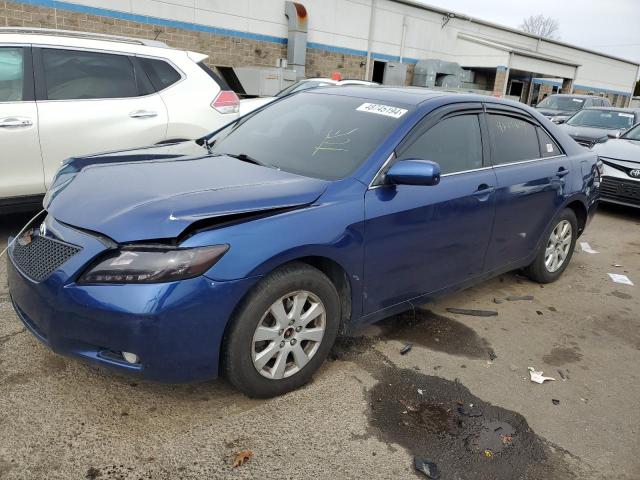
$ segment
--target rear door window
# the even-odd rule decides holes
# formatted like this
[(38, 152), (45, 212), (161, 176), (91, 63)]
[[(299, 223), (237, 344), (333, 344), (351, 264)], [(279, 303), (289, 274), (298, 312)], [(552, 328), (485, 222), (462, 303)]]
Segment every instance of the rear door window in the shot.
[(181, 75), (175, 68), (165, 61), (156, 59), (142, 58), (138, 58), (145, 72), (149, 78), (153, 86), (156, 91), (161, 91), (177, 82), (181, 79)]
[(537, 129), (542, 157), (546, 158), (561, 155), (562, 153), (556, 143), (541, 127), (537, 127)]
[(127, 56), (76, 50), (49, 49), (44, 48), (42, 52), (45, 85), (47, 99), (54, 100), (93, 99), (137, 97), (139, 94), (132, 62)]
[(438, 163), (443, 174), (452, 173), (482, 168), (483, 162), (481, 134), (478, 115), (474, 114), (468, 114), (446, 118), (429, 129), (399, 154), (398, 160), (415, 159), (430, 160)]
[(0, 102), (14, 102), (24, 100), (24, 65), (25, 61), (23, 48), (17, 47), (4, 47), (0, 49)]
[(538, 136), (536, 130), (537, 127), (521, 118), (508, 115), (490, 113), (487, 116), (487, 122), (491, 139), (492, 161), (494, 165), (498, 165), (529, 160), (540, 158), (540, 149)]

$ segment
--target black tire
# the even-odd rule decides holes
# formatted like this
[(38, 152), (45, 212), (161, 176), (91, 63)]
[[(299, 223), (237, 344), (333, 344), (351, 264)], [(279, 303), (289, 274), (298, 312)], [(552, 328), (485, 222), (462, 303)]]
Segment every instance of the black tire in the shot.
[[(339, 295), (334, 285), (328, 277), (318, 269), (301, 262), (293, 262), (274, 271), (259, 282), (243, 301), (231, 320), (223, 341), (222, 366), (225, 375), (232, 385), (250, 397), (263, 398), (278, 396), (300, 387), (310, 381), (314, 373), (322, 364), (331, 350), (339, 330), (341, 316)], [(301, 369), (287, 377), (279, 379), (271, 379), (262, 375), (254, 365), (252, 354), (254, 333), (263, 316), (270, 308), (272, 304), (282, 297), (299, 290), (304, 290), (312, 293), (321, 301), (325, 311), (324, 335), (315, 353)]]
[[(550, 229), (546, 232), (544, 237), (540, 243), (539, 249), (535, 259), (525, 270), (525, 274), (532, 280), (544, 284), (556, 281), (562, 274), (567, 267), (571, 259), (577, 238), (578, 229), (576, 216), (572, 209), (566, 208), (559, 213), (552, 223)], [(549, 244), (551, 236), (557, 226), (563, 221), (567, 221), (571, 226), (571, 241), (568, 253), (560, 267), (554, 271), (549, 271), (545, 263), (545, 252)]]

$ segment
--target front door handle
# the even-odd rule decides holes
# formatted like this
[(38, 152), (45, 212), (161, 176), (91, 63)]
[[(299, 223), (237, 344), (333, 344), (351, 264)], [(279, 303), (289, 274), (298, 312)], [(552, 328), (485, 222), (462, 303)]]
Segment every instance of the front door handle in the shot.
[(21, 117), (9, 117), (7, 118), (0, 119), (0, 128), (13, 128), (28, 127), (33, 125), (32, 119)]
[(156, 117), (158, 115), (157, 112), (153, 111), (143, 110), (137, 110), (130, 113), (129, 116), (132, 118), (140, 119)]
[(569, 170), (564, 168), (565, 167), (560, 167), (558, 171), (557, 170), (557, 175), (560, 179), (561, 178), (565, 176), (569, 173)]
[(477, 189), (473, 194), (474, 196), (479, 197), (487, 197), (495, 191), (495, 187), (484, 183), (480, 185), (479, 185)]

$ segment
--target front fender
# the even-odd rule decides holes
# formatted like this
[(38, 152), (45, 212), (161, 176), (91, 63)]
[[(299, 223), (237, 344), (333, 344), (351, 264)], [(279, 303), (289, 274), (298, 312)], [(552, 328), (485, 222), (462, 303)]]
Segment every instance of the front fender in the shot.
[(345, 179), (331, 184), (320, 198), (312, 205), (241, 223), (200, 232), (181, 243), (182, 248), (218, 244), (229, 244), (229, 251), (204, 275), (213, 280), (222, 281), (266, 275), (282, 264), (304, 257), (325, 257), (342, 266), (351, 282), (354, 300), (360, 288), (364, 257), (363, 251), (364, 233), (364, 194), (367, 187), (354, 179)]

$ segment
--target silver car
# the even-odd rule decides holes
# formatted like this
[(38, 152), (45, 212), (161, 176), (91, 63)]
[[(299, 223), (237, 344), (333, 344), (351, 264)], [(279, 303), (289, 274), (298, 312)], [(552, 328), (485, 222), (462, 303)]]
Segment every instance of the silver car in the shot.
[(604, 165), (604, 170), (600, 189), (601, 201), (621, 204), (640, 208), (640, 123), (623, 133), (619, 138), (610, 140), (605, 143), (595, 145), (593, 149), (599, 156)]

